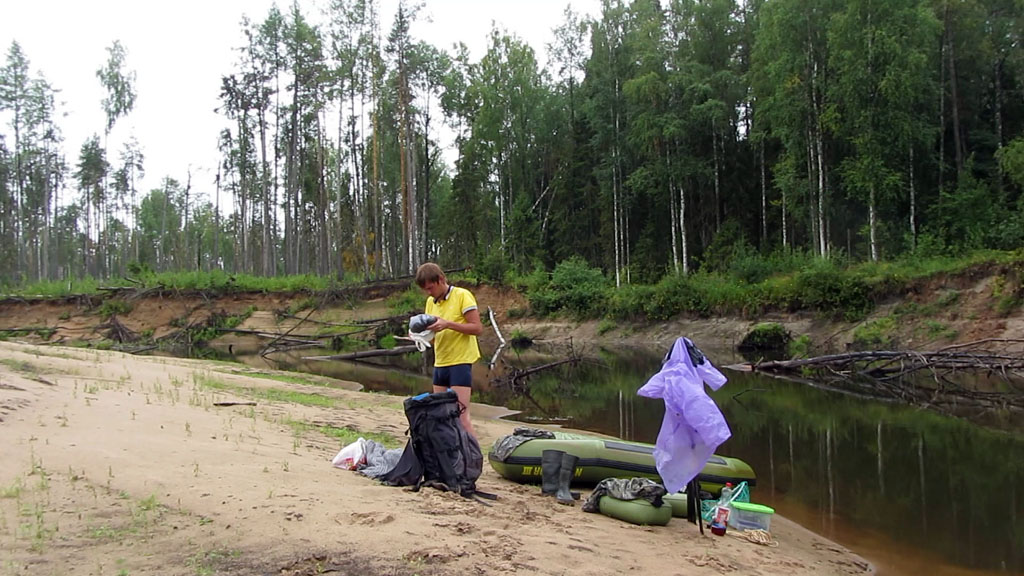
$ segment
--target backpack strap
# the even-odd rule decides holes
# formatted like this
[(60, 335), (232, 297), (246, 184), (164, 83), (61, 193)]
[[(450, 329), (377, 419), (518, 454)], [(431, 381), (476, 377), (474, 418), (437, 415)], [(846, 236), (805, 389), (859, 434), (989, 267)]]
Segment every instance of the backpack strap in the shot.
[[(441, 457), (442, 453), (449, 453), (457, 451), (461, 452), (461, 445), (457, 446), (446, 446), (441, 444), (434, 434), (427, 434), (427, 439), (436, 457), (436, 462), (441, 467), (440, 471), (444, 477), (439, 480), (448, 487), (449, 491), (456, 491), (460, 487), (449, 484), (449, 480), (457, 483), (458, 478), (449, 458)], [(454, 412), (448, 415), (433, 418), (433, 420), (441, 422), (448, 420), (453, 420), (458, 418), (458, 412)]]
[(499, 497), (495, 494), (474, 490), (462, 494), (465, 498), (473, 500), (488, 507), (493, 506), (487, 500), (496, 501)]

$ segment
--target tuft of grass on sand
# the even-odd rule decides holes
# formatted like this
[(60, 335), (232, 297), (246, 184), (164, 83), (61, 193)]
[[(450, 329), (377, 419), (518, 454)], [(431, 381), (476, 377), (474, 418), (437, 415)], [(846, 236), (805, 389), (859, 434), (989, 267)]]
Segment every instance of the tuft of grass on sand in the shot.
[(298, 375), (265, 373), (259, 372), (243, 372), (235, 371), (234, 373), (245, 376), (282, 382), (292, 384), (305, 385), (319, 387), (329, 387), (329, 384), (316, 379)]
[(0, 358), (0, 363), (8, 367), (17, 372), (30, 375), (36, 375), (40, 373), (41, 369), (29, 362), (25, 361), (6, 358)]
[(0, 499), (19, 499), (24, 488), (21, 477), (17, 477), (11, 485), (1, 488), (0, 489)]
[(330, 408), (335, 407), (337, 403), (334, 399), (315, 394), (272, 388), (265, 389), (233, 385), (222, 381), (207, 377), (197, 377), (195, 382), (198, 386), (214, 390), (229, 392), (257, 399), (261, 399), (266, 401), (292, 403), (307, 406), (314, 406)]
[(343, 446), (355, 441), (360, 437), (377, 442), (388, 448), (396, 448), (402, 446), (402, 441), (387, 433), (362, 431), (347, 427), (339, 427), (328, 425), (317, 425), (302, 421), (288, 420), (284, 423), (291, 427), (296, 435), (301, 435), (310, 431), (316, 431), (332, 438), (338, 439)]

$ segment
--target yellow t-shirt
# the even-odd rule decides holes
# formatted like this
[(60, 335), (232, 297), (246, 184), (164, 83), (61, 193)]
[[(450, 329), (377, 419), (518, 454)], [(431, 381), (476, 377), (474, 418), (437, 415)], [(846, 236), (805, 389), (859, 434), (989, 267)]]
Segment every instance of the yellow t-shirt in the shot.
[[(436, 333), (433, 342), (435, 350), (435, 367), (442, 367), (463, 364), (471, 364), (480, 358), (477, 337), (448, 329)], [(433, 297), (428, 297), (425, 309), (426, 313), (457, 323), (465, 323), (464, 313), (477, 309), (477, 303), (471, 291), (451, 285), (445, 298), (439, 302), (435, 302)]]

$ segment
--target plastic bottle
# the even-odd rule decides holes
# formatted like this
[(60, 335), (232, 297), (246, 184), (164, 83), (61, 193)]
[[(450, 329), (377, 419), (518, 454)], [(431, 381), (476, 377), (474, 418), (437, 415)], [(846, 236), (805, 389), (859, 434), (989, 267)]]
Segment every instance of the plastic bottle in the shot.
[(712, 533), (719, 536), (724, 536), (727, 530), (728, 520), (730, 513), (730, 509), (724, 506), (717, 506), (715, 510), (714, 518), (710, 526)]
[(720, 499), (719, 500), (722, 505), (727, 505), (731, 503), (731, 501), (733, 490), (733, 486), (731, 482), (727, 482), (721, 491)]
[(711, 526), (713, 533), (720, 536), (725, 534), (729, 518), (732, 512), (731, 503), (734, 489), (732, 483), (727, 482), (721, 490), (720, 497), (716, 508), (715, 519)]

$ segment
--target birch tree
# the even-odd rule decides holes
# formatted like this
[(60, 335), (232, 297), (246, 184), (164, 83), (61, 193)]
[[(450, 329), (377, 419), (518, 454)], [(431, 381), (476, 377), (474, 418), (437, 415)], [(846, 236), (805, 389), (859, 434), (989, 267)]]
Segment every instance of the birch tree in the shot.
[(911, 183), (903, 179), (905, 172), (904, 154), (887, 154), (889, 150), (912, 150), (920, 124), (916, 119), (919, 110), (931, 100), (927, 78), (930, 47), (939, 40), (939, 23), (915, 0), (852, 0), (832, 20), (830, 36), (832, 66), (836, 79), (830, 87), (834, 92), (840, 130), (852, 147), (853, 153), (842, 162), (841, 170), (845, 188), (865, 199), (868, 209), (868, 231), (871, 260), (879, 260), (879, 205), (894, 200), (900, 188)]
[[(107, 148), (110, 134), (118, 119), (130, 113), (134, 108), (137, 95), (135, 86), (136, 76), (134, 71), (126, 70), (127, 51), (118, 39), (107, 49), (108, 59), (105, 65), (97, 70), (95, 74), (106, 92), (102, 104), (106, 120), (104, 127), (103, 139), (104, 157), (109, 156)], [(109, 210), (106, 175), (105, 175), (97, 199), (97, 236), (102, 240)], [(99, 242), (100, 255), (97, 261), (100, 265), (99, 273), (104, 276), (109, 268), (110, 248), (106, 241)]]

